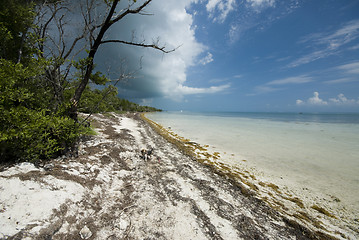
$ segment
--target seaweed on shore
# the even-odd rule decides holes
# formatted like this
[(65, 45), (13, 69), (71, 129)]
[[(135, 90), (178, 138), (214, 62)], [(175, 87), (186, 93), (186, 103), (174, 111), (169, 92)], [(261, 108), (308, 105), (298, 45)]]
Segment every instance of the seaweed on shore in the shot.
[[(246, 179), (258, 180), (255, 176), (247, 171), (241, 171), (237, 168), (216, 160), (220, 159), (220, 152), (215, 152), (212, 154), (207, 151), (208, 145), (202, 146), (197, 143), (173, 133), (172, 131), (149, 119), (143, 114), (141, 114), (142, 119), (146, 121), (152, 128), (169, 142), (174, 145), (185, 154), (195, 160), (210, 168), (215, 173), (229, 180), (233, 185), (238, 187), (242, 194), (246, 196), (258, 196), (259, 189), (257, 185)], [(289, 215), (287, 206), (281, 200), (277, 200), (274, 194), (276, 193), (279, 198), (289, 201), (293, 203), (302, 209), (306, 209), (302, 200), (296, 197), (283, 193), (277, 185), (273, 183), (258, 182), (259, 185), (264, 188), (269, 188), (274, 191), (266, 193), (271, 197), (264, 196), (257, 199), (262, 201), (278, 212), (295, 219), (300, 222), (310, 224), (316, 228), (329, 233), (333, 233), (323, 227), (322, 222), (311, 217), (306, 213), (301, 210)], [(312, 239), (336, 239), (336, 238), (323, 232), (317, 230), (310, 234)], [(306, 229), (295, 220), (284, 217), (288, 225), (300, 229)], [(311, 208), (329, 217), (336, 219), (338, 219), (323, 208), (314, 205)]]
[(258, 187), (255, 185), (245, 180), (241, 177), (239, 172), (232, 172), (230, 167), (223, 163), (213, 161), (219, 159), (219, 155), (218, 151), (213, 154), (208, 153), (206, 148), (201, 146), (201, 145), (179, 136), (165, 128), (159, 124), (149, 119), (143, 114), (141, 114), (142, 119), (149, 123), (151, 127), (168, 141), (173, 144), (178, 148), (185, 154), (195, 160), (203, 164), (208, 167), (210, 167), (212, 171), (219, 175), (224, 177), (229, 180), (240, 189), (243, 194), (247, 196), (255, 194), (252, 190), (258, 191)]
[(325, 215), (329, 217), (337, 219), (337, 217), (336, 217), (325, 209), (316, 205), (312, 205), (314, 206), (311, 206), (311, 208), (319, 212), (320, 213)]

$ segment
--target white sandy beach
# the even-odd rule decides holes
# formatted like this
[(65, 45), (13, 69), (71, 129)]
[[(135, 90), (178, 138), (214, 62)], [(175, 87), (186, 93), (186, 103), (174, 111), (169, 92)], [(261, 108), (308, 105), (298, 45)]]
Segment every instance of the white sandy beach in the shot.
[[(301, 222), (278, 212), (252, 194), (249, 186), (226, 179), (220, 174), (213, 173), (213, 169), (198, 162), (184, 154), (158, 134), (137, 115), (98, 114), (91, 117), (98, 134), (83, 142), (80, 147), (80, 156), (76, 158), (61, 158), (51, 161), (44, 166), (35, 166), (29, 163), (22, 163), (2, 169), (0, 173), (0, 239), (322, 239), (339, 238), (355, 239), (355, 233), (340, 229), (336, 230), (306, 226)], [(146, 160), (141, 158), (141, 149), (153, 150), (151, 159)], [(321, 216), (323, 223), (326, 217)]]

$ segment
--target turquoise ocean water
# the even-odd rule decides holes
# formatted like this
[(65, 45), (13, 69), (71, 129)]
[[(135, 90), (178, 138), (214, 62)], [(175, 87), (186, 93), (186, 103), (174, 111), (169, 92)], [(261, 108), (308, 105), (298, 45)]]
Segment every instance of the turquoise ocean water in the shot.
[(216, 151), (221, 154), (221, 160), (232, 165), (247, 169), (262, 181), (273, 182), (282, 188), (287, 190), (310, 204), (322, 199), (326, 200), (334, 212), (343, 212), (343, 209), (354, 218), (359, 215), (359, 114), (271, 113), (201, 113), (179, 112), (161, 112), (146, 115), (151, 119), (165, 127), (169, 128), (179, 135), (203, 145), (209, 145), (212, 152)]

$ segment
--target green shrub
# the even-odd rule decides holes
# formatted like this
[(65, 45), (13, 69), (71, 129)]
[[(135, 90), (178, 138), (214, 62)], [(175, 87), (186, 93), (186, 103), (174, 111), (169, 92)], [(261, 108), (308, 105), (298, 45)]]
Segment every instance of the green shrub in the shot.
[(74, 120), (61, 116), (46, 115), (46, 111), (36, 111), (21, 107), (17, 107), (7, 111), (2, 111), (3, 113), (0, 119), (1, 128), (0, 131), (0, 157), (1, 161), (29, 161), (33, 162), (54, 157), (64, 153), (69, 150), (78, 139), (79, 136), (87, 132), (86, 128), (81, 126), (73, 121)]
[[(5, 0), (4, 4), (0, 4), (0, 113), (0, 162), (9, 161), (34, 161), (51, 158), (63, 153), (71, 148), (81, 135), (89, 131), (67, 116), (69, 101), (67, 107), (63, 100), (62, 91), (65, 87), (61, 85), (61, 76), (60, 72), (57, 80), (52, 74), (49, 78), (49, 73), (62, 59), (44, 59), (39, 48), (43, 40), (36, 33), (33, 23), (36, 12), (34, 1), (14, 0)], [(104, 80), (100, 73), (96, 73), (93, 78), (100, 83)]]
[(51, 158), (63, 153), (71, 148), (80, 135), (86, 132), (86, 128), (80, 126), (64, 114), (65, 111), (61, 112), (62, 107), (56, 112), (49, 110), (49, 103), (48, 99), (51, 98), (51, 92), (41, 86), (43, 81), (41, 78), (44, 67), (44, 61), (33, 59), (25, 66), (20, 63), (14, 63), (8, 60), (0, 59), (0, 158), (0, 162), (9, 161), (34, 161)]

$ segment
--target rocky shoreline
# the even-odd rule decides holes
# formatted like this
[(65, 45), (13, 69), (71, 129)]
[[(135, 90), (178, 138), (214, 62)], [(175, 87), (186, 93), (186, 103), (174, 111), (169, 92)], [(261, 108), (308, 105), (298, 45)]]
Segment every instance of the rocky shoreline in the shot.
[[(37, 167), (27, 162), (3, 169), (0, 173), (0, 239), (337, 239), (326, 233), (312, 231), (298, 223), (285, 217), (254, 196), (243, 194), (243, 189), (233, 182), (214, 172), (209, 168), (183, 153), (176, 147), (154, 131), (138, 114), (126, 114), (122, 115), (114, 114), (96, 114), (90, 118), (99, 134), (81, 142), (79, 158), (61, 158), (51, 161), (44, 166)], [(151, 151), (145, 154), (142, 150)]]

